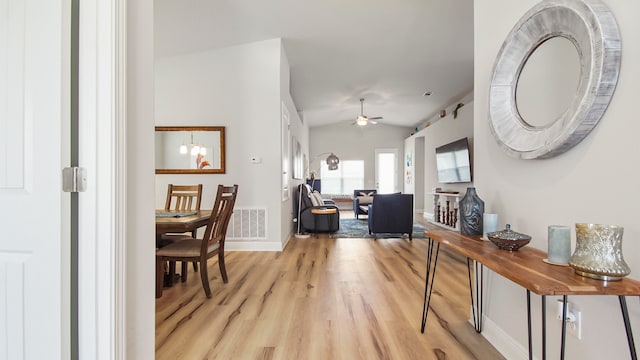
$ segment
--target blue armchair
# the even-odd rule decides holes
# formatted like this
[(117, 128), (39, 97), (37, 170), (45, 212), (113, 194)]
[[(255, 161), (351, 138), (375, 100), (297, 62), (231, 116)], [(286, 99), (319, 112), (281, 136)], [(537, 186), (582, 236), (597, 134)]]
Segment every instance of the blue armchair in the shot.
[(368, 222), (369, 234), (381, 233), (391, 233), (408, 234), (410, 240), (412, 240), (413, 224), (413, 194), (381, 194), (373, 196), (373, 201), (368, 210)]
[(360, 214), (367, 215), (368, 213), (368, 205), (371, 204), (373, 195), (375, 195), (377, 191), (374, 189), (367, 190), (354, 190), (353, 203), (354, 215), (357, 220)]

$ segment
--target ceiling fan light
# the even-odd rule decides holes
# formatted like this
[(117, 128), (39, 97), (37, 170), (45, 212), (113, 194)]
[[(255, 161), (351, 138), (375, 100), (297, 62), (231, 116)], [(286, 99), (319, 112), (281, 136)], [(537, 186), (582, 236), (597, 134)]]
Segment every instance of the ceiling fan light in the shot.
[(368, 122), (366, 118), (362, 117), (359, 116), (357, 120), (356, 119), (356, 124), (360, 126), (364, 126), (367, 125)]

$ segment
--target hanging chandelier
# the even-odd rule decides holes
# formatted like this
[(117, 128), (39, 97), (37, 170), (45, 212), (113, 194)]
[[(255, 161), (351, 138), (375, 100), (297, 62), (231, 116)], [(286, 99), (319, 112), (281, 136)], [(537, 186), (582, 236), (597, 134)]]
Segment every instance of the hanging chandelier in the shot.
[(194, 142), (193, 137), (193, 133), (191, 133), (191, 140), (190, 144), (182, 144), (179, 148), (180, 155), (181, 154), (185, 154), (189, 153), (189, 147), (191, 148), (190, 153), (193, 156), (197, 156), (198, 154), (203, 155), (203, 156), (207, 154), (206, 146), (202, 146)]

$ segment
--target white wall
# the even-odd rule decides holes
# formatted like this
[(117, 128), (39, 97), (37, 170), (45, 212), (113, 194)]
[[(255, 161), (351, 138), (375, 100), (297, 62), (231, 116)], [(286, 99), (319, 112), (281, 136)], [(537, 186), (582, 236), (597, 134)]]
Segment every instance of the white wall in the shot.
[[(416, 136), (410, 136), (404, 140), (404, 155), (405, 156), (401, 157), (403, 164), (402, 182), (404, 188), (403, 192), (407, 194), (412, 194), (417, 195), (415, 190), (416, 186), (415, 171), (416, 168), (415, 159), (417, 151), (416, 146)], [(408, 164), (408, 159), (411, 159), (409, 163)]]
[[(327, 152), (333, 152), (341, 160), (365, 160), (365, 180), (364, 189), (375, 189), (375, 149), (398, 149), (398, 166), (397, 187), (398, 191), (403, 191), (403, 168), (404, 140), (409, 134), (409, 129), (379, 124), (362, 128), (348, 124), (335, 124), (318, 127), (314, 127), (309, 131), (311, 160), (315, 155)], [(319, 169), (319, 163), (320, 159), (316, 159), (311, 165), (311, 169)]]
[[(591, 222), (625, 226), (623, 253), (632, 270), (631, 278), (640, 278), (640, 223), (637, 219), (640, 212), (640, 193), (637, 188), (640, 171), (636, 165), (639, 152), (637, 144), (640, 124), (637, 120), (637, 99), (640, 80), (640, 43), (637, 36), (640, 32), (640, 23), (637, 19), (640, 3), (621, 0), (605, 0), (618, 22), (622, 38), (622, 65), (618, 85), (610, 105), (601, 121), (587, 138), (565, 154), (546, 160), (518, 160), (509, 157), (499, 148), (489, 129), (488, 108), (488, 92), (493, 63), (504, 38), (521, 16), (539, 1), (535, 0), (514, 1), (496, 0), (475, 3), (475, 118), (474, 127), (475, 159), (474, 181), (479, 195), (485, 202), (485, 210), (498, 213), (501, 227), (508, 222), (515, 230), (532, 235), (533, 239), (529, 245), (547, 251), (547, 226), (553, 224), (573, 225), (578, 222)], [(573, 296), (569, 298), (582, 312), (583, 339), (579, 341), (573, 336), (567, 337), (567, 357), (573, 359), (628, 359), (629, 355), (618, 299), (614, 297)], [(516, 341), (523, 351), (527, 347), (525, 290), (492, 273), (485, 294), (486, 314), (496, 329)], [(559, 323), (554, 317), (554, 311), (548, 311), (548, 351), (554, 355), (559, 348)], [(540, 298), (533, 295), (534, 342), (536, 356), (540, 357)], [(635, 327), (635, 342), (640, 344), (640, 303), (634, 298), (629, 301), (632, 323)], [(493, 338), (493, 342), (505, 353), (517, 354), (498, 338)], [(548, 309), (553, 309), (556, 298), (548, 297)], [(491, 338), (492, 329), (490, 325), (485, 334)], [(573, 248), (575, 248), (575, 231), (573, 231)]]
[[(301, 145), (302, 153), (307, 155), (307, 159), (309, 159), (309, 129), (307, 125), (302, 122), (295, 105), (290, 94), (290, 76), (289, 65), (287, 57), (283, 47), (281, 47), (281, 80), (280, 93), (284, 106), (288, 109), (290, 124), (290, 137), (295, 137)], [(289, 181), (290, 195), (288, 201), (282, 202), (281, 213), (281, 225), (283, 240), (285, 244), (293, 233), (295, 229), (295, 225), (292, 218), (296, 217), (293, 213), (293, 201), (295, 201), (293, 197), (296, 186), (305, 180), (296, 179), (292, 179), (293, 171), (290, 171)], [(290, 138), (290, 160), (293, 159), (293, 144)], [(294, 169), (290, 161), (290, 169)]]
[[(273, 39), (260, 42), (174, 57), (157, 59), (156, 64), (155, 108), (157, 125), (226, 126), (226, 174), (186, 175), (156, 175), (156, 208), (163, 208), (168, 183), (203, 183), (203, 209), (211, 208), (217, 184), (239, 184), (239, 192), (235, 207), (265, 207), (268, 213), (268, 237), (266, 241), (227, 241), (227, 250), (280, 250), (287, 237), (283, 232), (282, 211), (280, 170), (281, 67), (281, 39)], [(249, 159), (254, 156), (262, 159), (261, 164), (252, 164)]]
[(423, 194), (422, 203), (425, 215), (429, 217), (433, 215), (433, 198), (430, 194), (435, 187), (440, 187), (445, 190), (458, 191), (463, 195), (468, 186), (473, 186), (473, 183), (448, 184), (442, 184), (438, 182), (437, 175), (437, 169), (435, 159), (435, 148), (440, 146), (465, 137), (469, 139), (470, 152), (472, 168), (472, 177), (475, 178), (474, 149), (474, 101), (471, 93), (463, 99), (464, 106), (458, 110), (457, 116), (455, 120), (451, 111), (444, 117), (434, 122), (428, 127), (422, 129), (406, 140), (409, 149), (423, 149), (422, 154), (414, 155), (416, 163), (420, 160), (421, 168), (415, 167), (414, 172), (422, 171), (415, 176), (422, 179), (420, 185), (422, 188), (420, 193)]
[[(473, 131), (474, 115), (474, 102), (470, 101), (458, 110), (458, 115), (455, 120), (452, 113), (447, 114), (446, 116), (423, 130), (425, 139), (425, 189), (427, 193), (431, 192), (434, 187), (440, 187), (444, 190), (460, 191), (461, 193), (465, 192), (467, 187), (474, 186), (470, 183), (450, 184), (443, 184), (438, 182), (435, 152), (435, 148), (465, 137), (469, 138), (469, 143), (472, 171), (472, 178), (475, 178), (474, 155), (474, 135)], [(428, 195), (427, 204), (432, 204), (432, 198)]]
[(126, 284), (126, 354), (129, 359), (152, 359), (155, 351), (155, 311), (155, 259), (154, 178), (153, 152), (154, 148), (154, 117), (153, 98), (154, 74), (153, 45), (153, 1), (149, 0), (127, 1), (127, 100), (126, 107), (127, 125), (126, 134), (127, 157), (126, 174), (127, 187), (126, 258), (125, 278)]

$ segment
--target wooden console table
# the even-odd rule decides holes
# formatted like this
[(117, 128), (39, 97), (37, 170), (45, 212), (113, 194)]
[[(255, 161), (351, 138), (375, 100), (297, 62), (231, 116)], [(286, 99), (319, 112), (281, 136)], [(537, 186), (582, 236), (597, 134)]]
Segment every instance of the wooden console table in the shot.
[[(619, 281), (601, 281), (580, 276), (575, 273), (573, 268), (546, 264), (541, 260), (547, 257), (546, 252), (530, 247), (524, 247), (517, 251), (511, 252), (499, 249), (492, 242), (480, 240), (480, 236), (470, 236), (462, 235), (458, 232), (444, 229), (430, 228), (425, 231), (428, 241), (427, 262), (421, 332), (424, 333), (435, 276), (440, 244), (454, 252), (467, 257), (468, 272), (474, 323), (477, 333), (482, 331), (482, 314), (483, 300), (482, 267), (486, 266), (493, 271), (526, 289), (527, 302), (529, 358), (533, 360), (531, 325), (531, 315), (530, 292), (534, 293), (542, 296), (542, 359), (546, 358), (546, 295), (563, 296), (563, 312), (561, 350), (561, 359), (564, 359), (566, 331), (566, 318), (567, 300), (569, 295), (613, 295), (619, 298), (631, 358), (636, 360), (637, 356), (627, 309), (626, 296), (640, 296), (640, 282), (629, 278), (624, 278)], [(475, 262), (476, 301), (475, 302), (471, 276), (471, 259)]]

